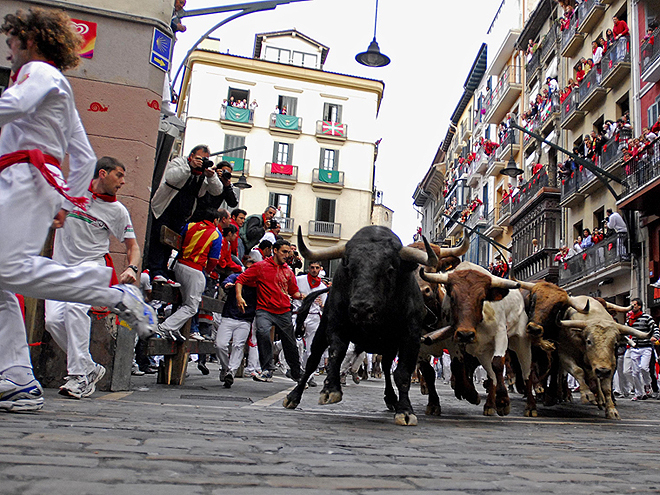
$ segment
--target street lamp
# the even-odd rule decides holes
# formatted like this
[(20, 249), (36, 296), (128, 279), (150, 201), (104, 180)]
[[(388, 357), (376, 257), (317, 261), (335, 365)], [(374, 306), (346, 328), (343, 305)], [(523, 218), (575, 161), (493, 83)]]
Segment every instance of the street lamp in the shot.
[(377, 13), (378, 9), (378, 0), (376, 0), (374, 31), (374, 36), (367, 50), (356, 55), (355, 60), (362, 65), (370, 67), (384, 67), (390, 63), (390, 58), (380, 52), (379, 46), (376, 40)]
[(524, 172), (523, 170), (518, 168), (516, 162), (513, 157), (513, 133), (512, 129), (509, 129), (509, 137), (511, 148), (510, 158), (505, 168), (501, 172), (501, 174), (506, 175), (512, 178), (518, 176)]

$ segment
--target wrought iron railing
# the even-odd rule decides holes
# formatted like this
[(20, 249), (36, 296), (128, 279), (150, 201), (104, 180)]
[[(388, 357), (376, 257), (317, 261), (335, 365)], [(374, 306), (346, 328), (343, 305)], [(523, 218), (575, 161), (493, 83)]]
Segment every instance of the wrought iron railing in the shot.
[(520, 66), (509, 65), (500, 75), (497, 84), (487, 95), (484, 104), (484, 108), (487, 114), (495, 107), (499, 104), (503, 97), (510, 88), (511, 84), (521, 84), (522, 80)]
[(622, 63), (626, 62), (630, 62), (630, 40), (626, 37), (620, 37), (614, 44), (604, 55), (601, 63), (602, 79), (604, 79)]
[(648, 183), (660, 176), (660, 138), (656, 138), (651, 144), (644, 148), (641, 152), (624, 163), (623, 167), (624, 171), (623, 197), (630, 195), (643, 187)]
[(541, 54), (541, 58), (544, 59), (547, 55), (556, 45), (558, 28), (557, 23), (552, 23), (550, 30), (546, 34), (541, 44), (540, 50)]
[(341, 224), (332, 222), (314, 220), (310, 220), (308, 228), (309, 235), (325, 236), (328, 237), (339, 238), (341, 235)]
[(563, 51), (576, 34), (579, 21), (578, 16), (578, 11), (576, 10), (573, 14), (570, 20), (568, 27), (562, 31), (562, 49)]
[(620, 233), (608, 237), (566, 260), (559, 263), (559, 281), (560, 285), (566, 285), (586, 276), (594, 274), (603, 269), (613, 265), (619, 262), (629, 260), (626, 247), (627, 237), (627, 233)]
[(567, 98), (561, 103), (561, 121), (564, 122), (573, 112), (577, 110), (580, 100), (580, 94), (577, 88), (573, 88), (571, 92)]
[(532, 176), (532, 178), (521, 186), (519, 192), (511, 197), (512, 205), (512, 214), (516, 213), (519, 210), (542, 188), (548, 186), (549, 181), (547, 171), (545, 167), (544, 167)]
[(660, 54), (660, 39), (657, 37), (660, 36), (660, 28), (656, 28), (651, 37), (643, 41), (643, 42), (640, 48), (641, 60), (641, 67), (642, 73), (652, 65), (658, 58)]
[(599, 74), (596, 68), (592, 68), (585, 76), (583, 80), (580, 83), (579, 88), (580, 100), (585, 101), (594, 90), (600, 86), (601, 74)]

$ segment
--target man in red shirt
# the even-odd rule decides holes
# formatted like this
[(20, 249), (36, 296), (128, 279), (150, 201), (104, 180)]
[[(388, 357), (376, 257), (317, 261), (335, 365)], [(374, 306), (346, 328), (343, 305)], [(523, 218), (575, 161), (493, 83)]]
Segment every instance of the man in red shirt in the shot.
[(286, 265), (286, 258), (290, 256), (291, 250), (289, 241), (283, 240), (278, 240), (273, 247), (272, 257), (266, 259), (253, 265), (240, 275), (236, 281), (236, 298), (239, 309), (243, 312), (247, 304), (242, 296), (243, 285), (257, 288), (257, 301), (255, 323), (260, 362), (263, 372), (253, 378), (258, 381), (271, 381), (274, 369), (272, 343), (270, 339), (270, 330), (273, 325), (279, 332), (286, 361), (290, 368), (292, 380), (298, 381), (301, 375), (300, 358), (292, 324), (291, 305), (290, 297), (294, 299), (302, 299), (293, 271)]
[[(247, 212), (239, 208), (235, 208), (231, 213), (231, 224), (235, 226), (239, 232), (241, 228), (246, 220)], [(239, 262), (242, 260), (245, 254), (245, 247), (242, 241), (238, 235), (235, 240), (231, 244), (231, 254), (236, 257)]]
[(624, 20), (620, 20), (616, 15), (613, 18), (613, 34), (617, 40), (623, 36), (629, 36), (629, 29), (626, 22)]

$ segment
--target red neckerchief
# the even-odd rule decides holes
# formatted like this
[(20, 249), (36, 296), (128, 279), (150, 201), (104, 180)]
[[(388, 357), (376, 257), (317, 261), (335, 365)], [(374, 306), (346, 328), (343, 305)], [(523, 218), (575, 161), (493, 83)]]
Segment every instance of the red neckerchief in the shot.
[(117, 200), (116, 195), (112, 195), (94, 192), (92, 188), (92, 184), (91, 181), (88, 190), (92, 193), (93, 199), (100, 199), (106, 202), (116, 202)]
[(307, 278), (309, 285), (311, 289), (314, 289), (320, 286), (321, 282), (321, 281), (320, 277), (315, 277), (311, 276), (308, 272), (307, 277)]
[(266, 229), (268, 229), (268, 225), (269, 221), (265, 219), (265, 214), (262, 214), (262, 218), (263, 224)]
[(628, 322), (628, 326), (632, 326), (636, 321), (642, 314), (642, 313), (641, 309), (640, 311), (636, 313), (632, 313), (629, 317)]

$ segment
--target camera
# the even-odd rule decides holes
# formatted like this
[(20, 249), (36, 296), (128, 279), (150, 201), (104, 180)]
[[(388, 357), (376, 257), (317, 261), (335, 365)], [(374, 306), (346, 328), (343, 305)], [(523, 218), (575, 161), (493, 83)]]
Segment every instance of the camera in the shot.
[(222, 179), (231, 180), (232, 176), (232, 172), (228, 170), (223, 170), (222, 173), (221, 177)]
[(200, 157), (200, 159), (202, 162), (201, 168), (204, 170), (211, 168), (214, 164), (213, 161), (208, 158), (204, 157)]

